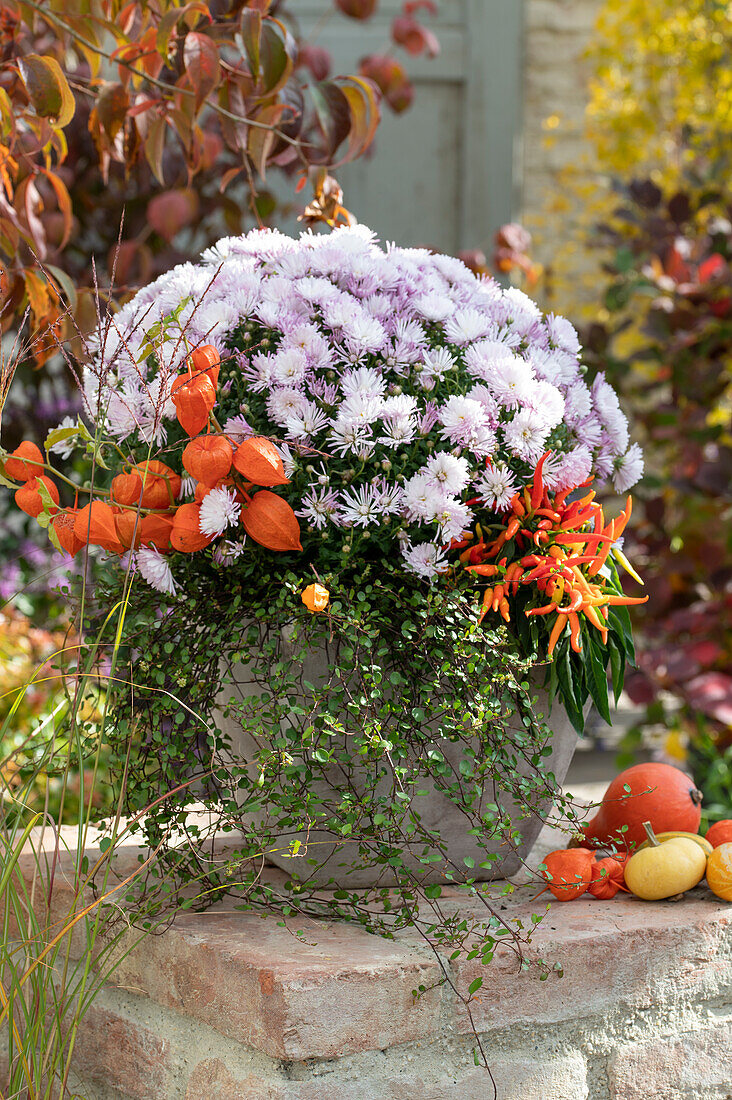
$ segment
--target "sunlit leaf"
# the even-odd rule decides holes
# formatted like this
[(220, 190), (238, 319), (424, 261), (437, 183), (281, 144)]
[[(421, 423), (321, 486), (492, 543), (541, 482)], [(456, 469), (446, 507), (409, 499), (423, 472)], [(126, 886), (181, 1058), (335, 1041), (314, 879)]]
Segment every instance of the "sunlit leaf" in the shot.
[(18, 66), (32, 105), (39, 116), (51, 119), (57, 126), (64, 127), (71, 121), (75, 112), (75, 100), (61, 67), (53, 57), (30, 54), (18, 60)]

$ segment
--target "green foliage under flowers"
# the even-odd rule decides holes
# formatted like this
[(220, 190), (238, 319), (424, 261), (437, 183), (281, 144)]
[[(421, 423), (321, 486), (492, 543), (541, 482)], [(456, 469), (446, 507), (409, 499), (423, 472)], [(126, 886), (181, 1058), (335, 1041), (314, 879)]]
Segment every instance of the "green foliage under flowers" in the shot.
[[(501, 859), (490, 848), (512, 854), (528, 819), (545, 816), (559, 792), (547, 765), (552, 735), (532, 705), (530, 663), (517, 657), (507, 630), (478, 628), (468, 600), (471, 581), (428, 589), (388, 562), (366, 563), (346, 575), (319, 577), (332, 592), (328, 611), (313, 616), (299, 598), (310, 577), (292, 571), (294, 559), (258, 552), (246, 569), (229, 572), (224, 586), (214, 565), (204, 577), (199, 563), (188, 600), (161, 604), (160, 596), (139, 584), (132, 594), (125, 635), (126, 659), (118, 675), (131, 686), (118, 700), (115, 718), (119, 774), (126, 773), (129, 810), (154, 802), (160, 791), (195, 777), (192, 791), (205, 817), (193, 817), (184, 802), (162, 804), (145, 815), (145, 841), (153, 845), (173, 829), (186, 841), (162, 854), (154, 872), (183, 889), (191, 878), (202, 884), (189, 904), (204, 906), (225, 892), (234, 895), (240, 907), (354, 920), (383, 935), (414, 925), (433, 945), (490, 962), (498, 939), (507, 939), (519, 957), (531, 931), (503, 916), (497, 900), (514, 889), (509, 882), (490, 888), (475, 881), (481, 868), (494, 869)], [(439, 830), (421, 820), (420, 797), (434, 786), (464, 815), (465, 832), (473, 837), (477, 854), (455, 865)], [(424, 878), (436, 864), (443, 879), (481, 901), (483, 919), (458, 915), (441, 901), (441, 885)], [(262, 875), (262, 855), (275, 850), (293, 855), (287, 885)], [(384, 871), (384, 888), (359, 892), (347, 883), (363, 867)], [(325, 872), (339, 880), (333, 894), (318, 892), (314, 875), (334, 844), (339, 850)], [(240, 830), (224, 862), (205, 840), (235, 830)]]

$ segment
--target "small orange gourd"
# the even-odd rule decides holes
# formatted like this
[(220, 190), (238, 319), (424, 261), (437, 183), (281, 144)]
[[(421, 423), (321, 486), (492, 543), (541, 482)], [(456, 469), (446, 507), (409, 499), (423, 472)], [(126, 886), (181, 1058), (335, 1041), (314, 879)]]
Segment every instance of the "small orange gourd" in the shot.
[(715, 822), (708, 830), (705, 835), (705, 839), (715, 848), (725, 843), (732, 843), (732, 820), (725, 819)]
[(707, 860), (706, 876), (708, 886), (715, 895), (727, 901), (732, 901), (732, 843), (723, 843), (715, 848)]

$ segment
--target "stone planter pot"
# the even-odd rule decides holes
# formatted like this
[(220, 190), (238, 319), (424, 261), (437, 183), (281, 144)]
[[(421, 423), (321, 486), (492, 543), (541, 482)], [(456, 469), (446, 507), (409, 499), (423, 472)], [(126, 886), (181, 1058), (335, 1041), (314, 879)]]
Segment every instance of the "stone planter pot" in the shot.
[[(426, 827), (439, 829), (441, 839), (446, 843), (454, 875), (456, 866), (465, 875), (483, 881), (507, 877), (516, 872), (537, 838), (554, 799), (549, 795), (535, 808), (535, 812), (517, 822), (520, 840), (515, 846), (503, 846), (498, 835), (484, 846), (480, 846), (468, 831), (470, 824), (464, 813), (427, 778), (419, 784), (427, 792), (413, 801)], [(303, 830), (280, 837), (275, 847), (288, 849), (296, 840), (309, 857), (317, 856), (318, 868), (304, 862), (303, 855), (291, 856), (276, 850), (265, 853), (267, 860), (297, 879), (307, 879), (323, 885), (334, 879), (336, 884), (352, 888), (383, 887), (395, 884), (389, 866), (353, 867), (349, 857), (349, 846), (353, 852), (353, 843), (322, 829)], [(544, 757), (544, 771), (553, 773), (558, 787), (563, 784), (576, 747), (577, 735), (561, 705), (555, 700), (548, 723), (553, 733), (550, 755)], [(236, 722), (233, 716), (226, 717), (220, 710), (217, 721), (218, 729), (230, 739), (232, 758), (244, 765), (253, 777), (256, 773), (255, 758), (264, 745)], [(518, 816), (518, 808), (511, 795), (492, 780), (485, 779), (479, 795), (480, 805), (496, 803), (504, 814)], [(263, 691), (247, 681), (247, 668), (240, 665), (233, 670), (238, 684), (225, 688), (220, 695), (221, 705), (233, 699), (249, 700)], [(308, 656), (302, 664), (303, 679), (315, 684), (327, 680), (330, 657), (326, 648)], [(434, 862), (425, 873), (425, 866), (405, 854), (405, 863), (413, 870), (419, 870), (420, 880), (426, 884), (447, 882), (444, 864)], [(436, 736), (433, 742), (451, 766), (457, 768), (464, 754), (462, 745)], [(334, 764), (322, 778), (315, 781), (314, 789), (325, 797), (343, 782), (343, 772)], [(349, 773), (350, 784), (361, 794), (368, 786), (367, 771), (357, 767)], [(539, 711), (548, 714), (548, 698), (536, 674), (534, 687)], [(521, 757), (516, 769), (525, 778), (536, 773), (530, 763)], [(488, 853), (499, 855), (499, 859), (486, 868), (478, 867)], [(524, 731), (518, 716), (514, 715), (507, 728)], [(464, 860), (471, 857), (475, 865), (470, 871)], [(283, 657), (292, 648), (283, 640)], [(257, 822), (256, 816), (247, 816), (247, 823)]]

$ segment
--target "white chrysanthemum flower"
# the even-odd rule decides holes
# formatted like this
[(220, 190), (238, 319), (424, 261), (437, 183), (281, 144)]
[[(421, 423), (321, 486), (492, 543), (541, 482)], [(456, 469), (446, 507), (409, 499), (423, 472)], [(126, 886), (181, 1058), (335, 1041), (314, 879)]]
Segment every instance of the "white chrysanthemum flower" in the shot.
[(423, 368), (423, 372), (428, 374), (437, 381), (442, 381), (446, 373), (453, 371), (456, 366), (456, 361), (450, 350), (442, 346), (424, 351), (422, 359)]
[(475, 514), (465, 504), (453, 499), (444, 499), (442, 503), (436, 512), (435, 519), (439, 524), (441, 537), (447, 542), (455, 538), (459, 538), (465, 530), (469, 528)]
[(466, 445), (483, 429), (490, 426), (485, 411), (480, 403), (470, 398), (455, 396), (451, 396), (438, 412), (443, 426), (442, 434), (453, 443)]
[(430, 543), (425, 543), (414, 547), (408, 545), (402, 549), (402, 556), (404, 560), (406, 569), (410, 572), (427, 579), (432, 579), (449, 568), (446, 554), (440, 546)]
[(333, 448), (337, 453), (344, 455), (351, 452), (357, 455), (368, 454), (372, 450), (374, 445), (368, 425), (350, 420), (345, 422), (338, 419), (334, 423), (329, 435)]
[(483, 313), (476, 309), (470, 307), (458, 310), (445, 322), (445, 333), (447, 340), (451, 343), (461, 347), (469, 345), (485, 336), (490, 327), (490, 319)]
[(285, 424), (286, 433), (291, 439), (302, 440), (311, 437), (324, 430), (330, 423), (328, 416), (313, 403), (305, 401), (299, 412), (288, 417)]
[(326, 486), (318, 489), (313, 488), (303, 497), (300, 508), (296, 510), (296, 515), (304, 519), (320, 531), (329, 521), (339, 522), (338, 495), (332, 490)]
[(368, 527), (381, 521), (383, 514), (382, 495), (378, 488), (372, 485), (365, 485), (353, 490), (342, 492), (339, 499), (339, 515), (344, 526)]
[(136, 553), (135, 558), (137, 569), (146, 582), (158, 591), (170, 595), (176, 595), (177, 587), (168, 560), (164, 555), (154, 548), (142, 547)]
[(340, 386), (343, 394), (346, 398), (356, 394), (363, 394), (380, 397), (385, 393), (386, 383), (380, 372), (372, 368), (360, 367), (355, 369), (345, 371), (340, 378)]
[(528, 402), (536, 384), (536, 380), (529, 364), (517, 356), (510, 355), (490, 364), (484, 372), (482, 376), (499, 403), (507, 409), (516, 409)]
[(237, 502), (233, 491), (229, 487), (213, 488), (205, 495), (200, 507), (199, 524), (202, 533), (209, 536), (218, 536), (229, 526), (234, 526), (238, 523), (241, 510), (241, 505)]
[(574, 488), (586, 482), (592, 470), (592, 453), (589, 447), (584, 444), (580, 444), (561, 457), (554, 479), (555, 483), (553, 487), (560, 490)]
[(490, 510), (501, 511), (506, 509), (519, 487), (511, 470), (505, 463), (499, 461), (487, 467), (477, 480), (476, 485), (477, 492)]
[(466, 458), (456, 456), (448, 452), (443, 451), (435, 454), (429, 458), (423, 471), (426, 475), (429, 481), (441, 487), (445, 493), (451, 496), (458, 496), (466, 487), (470, 479), (470, 468)]
[[(72, 435), (68, 437), (60, 440), (48, 448), (49, 453), (57, 454), (63, 459), (68, 459), (76, 448), (78, 441), (78, 435)], [(65, 416), (57, 427), (61, 429), (66, 429), (77, 428), (77, 418), (72, 416)]]
[(444, 492), (442, 487), (431, 482), (426, 472), (419, 472), (411, 477), (404, 485), (402, 503), (403, 509), (408, 519), (429, 522), (433, 521), (444, 500)]
[(511, 422), (503, 425), (503, 433), (505, 444), (513, 454), (529, 464), (535, 465), (546, 449), (546, 441), (548, 434), (548, 430), (542, 417), (532, 409), (524, 408), (515, 414)]
[(244, 415), (240, 414), (226, 420), (224, 427), (224, 433), (231, 441), (237, 444), (254, 435), (254, 430), (246, 419)]
[(525, 404), (536, 412), (542, 419), (547, 429), (551, 430), (561, 423), (564, 415), (565, 405), (565, 398), (557, 387), (544, 380), (536, 380), (527, 395)]
[(642, 476), (644, 471), (644, 462), (640, 446), (634, 442), (625, 455), (615, 460), (612, 481), (614, 489), (619, 493), (627, 492)]
[(141, 423), (140, 398), (139, 391), (129, 386), (125, 386), (119, 391), (113, 391), (110, 395), (106, 415), (107, 424), (112, 435), (122, 440), (137, 430)]
[(269, 416), (279, 427), (284, 427), (290, 417), (296, 416), (303, 412), (308, 403), (306, 396), (302, 391), (291, 387), (274, 388), (267, 397), (266, 405)]
[(307, 356), (301, 347), (285, 347), (272, 355), (271, 366), (271, 380), (282, 386), (294, 386), (304, 380), (307, 368)]

